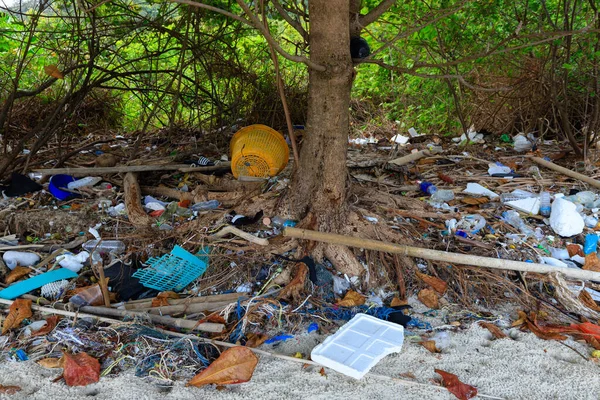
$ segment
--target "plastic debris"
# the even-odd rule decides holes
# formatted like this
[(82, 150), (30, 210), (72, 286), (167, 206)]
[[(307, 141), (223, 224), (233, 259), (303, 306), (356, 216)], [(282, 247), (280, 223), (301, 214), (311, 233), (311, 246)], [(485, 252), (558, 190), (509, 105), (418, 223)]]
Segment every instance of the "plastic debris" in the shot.
[(528, 198), (510, 201), (504, 204), (512, 208), (527, 214), (537, 215), (540, 209), (540, 199), (536, 197)]
[(577, 212), (577, 208), (575, 204), (562, 198), (558, 198), (553, 202), (550, 217), (550, 225), (554, 232), (563, 237), (568, 237), (579, 234), (583, 231), (585, 224), (582, 216)]
[(40, 258), (37, 254), (33, 253), (18, 251), (6, 251), (3, 256), (3, 259), (9, 269), (13, 270), (17, 265), (27, 267), (35, 265), (40, 259)]
[(468, 183), (466, 189), (462, 192), (472, 195), (488, 196), (491, 199), (497, 198), (498, 196), (499, 195), (477, 183)]
[(64, 255), (59, 255), (56, 259), (60, 266), (67, 269), (77, 273), (82, 269), (84, 265), (88, 260), (90, 255), (86, 250), (76, 255), (72, 253), (62, 254)]
[(532, 149), (533, 145), (523, 134), (518, 134), (520, 135), (515, 136), (513, 140), (514, 143), (513, 143), (515, 151), (520, 152), (524, 152), (528, 151)]

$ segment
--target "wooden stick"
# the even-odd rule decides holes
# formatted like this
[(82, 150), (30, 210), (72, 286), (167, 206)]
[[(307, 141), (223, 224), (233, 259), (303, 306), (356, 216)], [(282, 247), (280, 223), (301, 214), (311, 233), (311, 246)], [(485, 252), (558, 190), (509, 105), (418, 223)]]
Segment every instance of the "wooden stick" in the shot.
[(222, 238), (229, 234), (233, 234), (246, 240), (252, 243), (263, 246), (267, 246), (270, 242), (268, 240), (263, 238), (259, 238), (249, 233), (243, 231), (233, 226), (227, 226), (222, 229), (218, 232), (208, 237), (208, 241), (213, 241), (217, 239)]
[(420, 159), (427, 156), (430, 156), (431, 154), (429, 150), (422, 150), (417, 152), (409, 154), (405, 156), (389, 161), (388, 162), (388, 163), (396, 165), (401, 166)]
[(135, 173), (127, 173), (123, 179), (124, 197), (125, 206), (127, 211), (129, 221), (137, 228), (147, 228), (151, 226), (154, 220), (148, 215), (146, 213), (142, 207), (140, 200), (141, 196), (141, 192)]
[(554, 267), (546, 264), (531, 263), (502, 259), (447, 252), (401, 245), (374, 240), (295, 228), (286, 228), (283, 233), (284, 236), (300, 239), (316, 241), (365, 249), (381, 251), (449, 263), (505, 270), (510, 270), (545, 274), (558, 272), (569, 278), (587, 281), (600, 281), (600, 273), (592, 271), (569, 268)]
[(20, 250), (25, 249), (31, 249), (42, 248), (45, 246), (43, 245), (29, 244), (31, 245), (24, 245), (10, 246), (6, 246), (0, 247), (0, 251)]
[(224, 162), (214, 166), (191, 167), (186, 164), (156, 165), (127, 166), (105, 167), (60, 168), (46, 169), (34, 169), (33, 171), (41, 173), (45, 175), (66, 174), (77, 177), (82, 176), (113, 174), (119, 173), (138, 172), (171, 171), (192, 172), (208, 172), (230, 167), (230, 162)]
[(588, 183), (588, 184), (597, 188), (600, 188), (600, 181), (560, 166), (551, 162), (550, 162), (538, 157), (530, 157), (532, 161), (536, 163), (545, 167), (561, 173), (565, 175), (579, 180)]
[[(207, 303), (230, 302), (237, 301), (240, 297), (244, 299), (247, 297), (241, 293), (226, 293), (228, 294), (223, 294), (208, 296), (189, 297), (181, 299), (167, 299), (169, 305), (175, 305), (201, 303)], [(133, 310), (146, 308), (150, 308), (153, 299), (142, 299), (140, 300), (135, 300), (124, 303), (125, 308), (129, 310)]]

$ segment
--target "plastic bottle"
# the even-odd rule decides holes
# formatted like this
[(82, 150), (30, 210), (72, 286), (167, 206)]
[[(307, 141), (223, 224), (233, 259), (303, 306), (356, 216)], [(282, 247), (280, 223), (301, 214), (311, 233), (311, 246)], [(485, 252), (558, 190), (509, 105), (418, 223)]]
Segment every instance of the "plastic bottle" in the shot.
[(512, 210), (506, 211), (501, 214), (505, 222), (518, 229), (521, 233), (526, 235), (527, 237), (534, 236), (534, 232), (521, 218), (518, 212)]
[(276, 227), (278, 228), (289, 227), (293, 227), (297, 225), (297, 222), (292, 220), (283, 218), (278, 216), (276, 216), (270, 219), (270, 226)]
[(533, 193), (518, 189), (510, 193), (504, 193), (500, 195), (500, 199), (502, 203), (534, 197), (536, 197), (537, 196)]
[(85, 243), (81, 246), (88, 252), (96, 251), (102, 253), (107, 253), (120, 254), (124, 252), (126, 248), (125, 244), (121, 241), (117, 240), (101, 240), (103, 241), (95, 240), (91, 240)]
[(438, 190), (436, 186), (430, 182), (429, 182), (423, 181), (425, 182), (421, 182), (419, 185), (421, 191), (430, 195), (432, 195)]
[(561, 249), (552, 247), (548, 247), (551, 253), (551, 256), (556, 259), (563, 260), (568, 259), (570, 258), (569, 253), (567, 249)]
[(3, 259), (9, 269), (13, 270), (17, 265), (27, 267), (31, 266), (37, 263), (41, 259), (37, 254), (25, 252), (17, 251), (6, 251), (3, 256)]
[(86, 178), (79, 179), (69, 183), (67, 184), (68, 189), (72, 190), (84, 187), (93, 186), (100, 182), (103, 179), (100, 177), (84, 177)]
[(206, 211), (216, 209), (220, 206), (220, 202), (216, 200), (211, 200), (205, 202), (197, 203), (189, 207), (190, 210), (198, 212), (201, 211)]
[(551, 202), (550, 193), (545, 191), (544, 191), (540, 193), (540, 214), (547, 217), (550, 216), (551, 210)]
[(454, 192), (451, 190), (444, 189), (442, 190), (437, 190), (432, 194), (431, 199), (432, 201), (440, 203), (443, 203), (454, 199)]
[(94, 306), (103, 305), (104, 301), (103, 295), (100, 286), (96, 284), (86, 288), (70, 298), (69, 302), (73, 304), (77, 307), (81, 307), (90, 305)]

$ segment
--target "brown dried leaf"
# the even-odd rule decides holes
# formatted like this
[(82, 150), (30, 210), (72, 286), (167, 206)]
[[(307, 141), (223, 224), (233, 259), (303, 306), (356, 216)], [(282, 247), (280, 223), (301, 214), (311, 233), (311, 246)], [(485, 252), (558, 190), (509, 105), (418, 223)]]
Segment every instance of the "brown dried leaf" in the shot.
[(436, 342), (433, 340), (426, 340), (428, 341), (423, 341), (419, 343), (425, 348), (432, 353), (438, 353), (442, 352), (436, 347)]
[(32, 302), (31, 300), (23, 299), (16, 299), (11, 305), (9, 309), (9, 313), (4, 321), (2, 329), (2, 335), (6, 334), (9, 330), (18, 327), (24, 319), (29, 318), (32, 316), (31, 306)]
[(336, 303), (338, 306), (345, 307), (353, 307), (361, 305), (365, 303), (366, 299), (364, 296), (357, 292), (352, 290), (349, 290), (344, 297), (344, 298)]
[(416, 274), (418, 278), (425, 282), (427, 284), (432, 288), (438, 293), (442, 296), (445, 292), (447, 287), (447, 283), (440, 279), (439, 278), (428, 275), (418, 272)]
[(519, 318), (515, 321), (513, 322), (511, 326), (514, 327), (520, 326), (524, 324), (527, 319), (527, 317), (526, 313), (522, 311), (518, 311), (518, 314)]
[(218, 359), (213, 362), (210, 366), (190, 380), (186, 386), (192, 386), (201, 387), (208, 384), (216, 384), (221, 385), (242, 383), (250, 380), (258, 362), (258, 358), (249, 348), (240, 346), (231, 348), (223, 352)]
[(64, 77), (63, 73), (58, 69), (56, 65), (50, 64), (52, 65), (48, 65), (44, 66), (44, 70), (47, 75), (58, 79), (63, 79)]
[(501, 329), (495, 325), (491, 323), (487, 322), (480, 322), (480, 325), (487, 329), (495, 338), (496, 339), (502, 339), (507, 337), (507, 335), (503, 333)]
[(100, 364), (98, 360), (90, 356), (87, 353), (84, 352), (73, 355), (63, 352), (64, 362), (64, 367), (63, 376), (67, 385), (70, 386), (85, 386), (99, 381), (100, 377)]
[(306, 279), (308, 272), (308, 266), (304, 263), (300, 262), (296, 264), (296, 273), (294, 277), (290, 283), (281, 291), (278, 297), (279, 299), (290, 300), (297, 302), (301, 301), (303, 297), (302, 293), (304, 290)]
[(413, 372), (406, 372), (404, 373), (400, 373), (399, 376), (405, 378), (416, 380), (417, 379)]
[(22, 390), (21, 387), (17, 386), (5, 386), (0, 384), (0, 394), (4, 394), (11, 395), (16, 393)]
[[(520, 319), (515, 322), (519, 322), (519, 325), (524, 325), (520, 328), (523, 330), (528, 329), (537, 336), (542, 339), (547, 340), (565, 340), (567, 337), (559, 333), (567, 330), (564, 328), (548, 327), (538, 326), (535, 313), (531, 313), (528, 317), (523, 311), (518, 311)], [(512, 326), (517, 326), (514, 322)], [(521, 324), (521, 320), (523, 321)]]
[(391, 302), (390, 305), (390, 307), (396, 307), (405, 305), (409, 304), (407, 300), (401, 300), (397, 297), (394, 297)]
[(600, 261), (597, 256), (597, 253), (593, 252), (585, 256), (585, 263), (583, 267), (584, 270), (588, 270), (593, 271), (600, 272)]
[(574, 255), (578, 255), (582, 257), (586, 257), (581, 246), (577, 244), (571, 243), (566, 246), (567, 252), (568, 250), (569, 257), (573, 257)]
[(582, 290), (579, 295), (578, 298), (585, 306), (597, 312), (600, 312), (600, 307), (594, 300), (590, 294), (590, 293), (585, 290)]
[(459, 380), (458, 376), (439, 369), (435, 369), (434, 371), (442, 376), (442, 385), (446, 388), (460, 400), (467, 400), (472, 398), (476, 396), (478, 391), (475, 387), (464, 383)]
[(38, 361), (37, 362), (39, 365), (45, 368), (52, 369), (59, 368), (63, 368), (64, 366), (64, 357), (60, 357), (62, 358), (45, 358)]
[(319, 372), (321, 376), (327, 377), (327, 375), (325, 371), (324, 367), (322, 367)]
[(39, 330), (31, 334), (33, 335), (30, 336), (41, 336), (46, 335), (52, 332), (58, 323), (62, 318), (61, 316), (51, 316), (46, 319), (46, 325), (44, 326)]
[(478, 205), (485, 204), (489, 202), (489, 199), (486, 197), (481, 197), (477, 198), (473, 197), (465, 197), (460, 200), (462, 203), (470, 205)]
[(447, 183), (452, 184), (454, 183), (454, 179), (449, 176), (444, 174), (440, 172), (437, 174), (439, 179)]
[(160, 293), (152, 300), (151, 307), (155, 307), (168, 306), (169, 304), (169, 299), (179, 299), (179, 295), (176, 293), (172, 291), (166, 291)]
[(19, 266), (17, 266), (6, 276), (5, 281), (6, 285), (11, 284), (19, 280), (29, 274), (32, 270), (31, 268)]
[(425, 305), (430, 308), (434, 309), (438, 309), (439, 307), (439, 298), (435, 291), (431, 289), (425, 288), (427, 289), (422, 289), (418, 294), (418, 299)]
[(264, 334), (250, 333), (247, 335), (248, 339), (246, 343), (246, 346), (252, 348), (256, 348), (263, 344), (268, 338), (268, 335)]

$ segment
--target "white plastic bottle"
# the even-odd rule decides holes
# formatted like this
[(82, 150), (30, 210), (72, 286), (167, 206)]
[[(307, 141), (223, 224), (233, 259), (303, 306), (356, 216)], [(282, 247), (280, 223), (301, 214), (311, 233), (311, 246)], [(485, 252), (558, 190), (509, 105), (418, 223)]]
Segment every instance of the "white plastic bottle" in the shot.
[(38, 255), (34, 253), (15, 251), (8, 251), (3, 254), (3, 259), (9, 269), (13, 270), (17, 265), (27, 267), (32, 266), (37, 263), (41, 259)]
[(67, 188), (71, 190), (72, 190), (84, 187), (93, 186), (100, 182), (103, 179), (100, 177), (84, 177), (86, 178), (79, 179), (75, 181), (68, 183)]
[(545, 191), (544, 191), (540, 193), (540, 213), (542, 216), (549, 217), (551, 212), (551, 200), (550, 193)]

